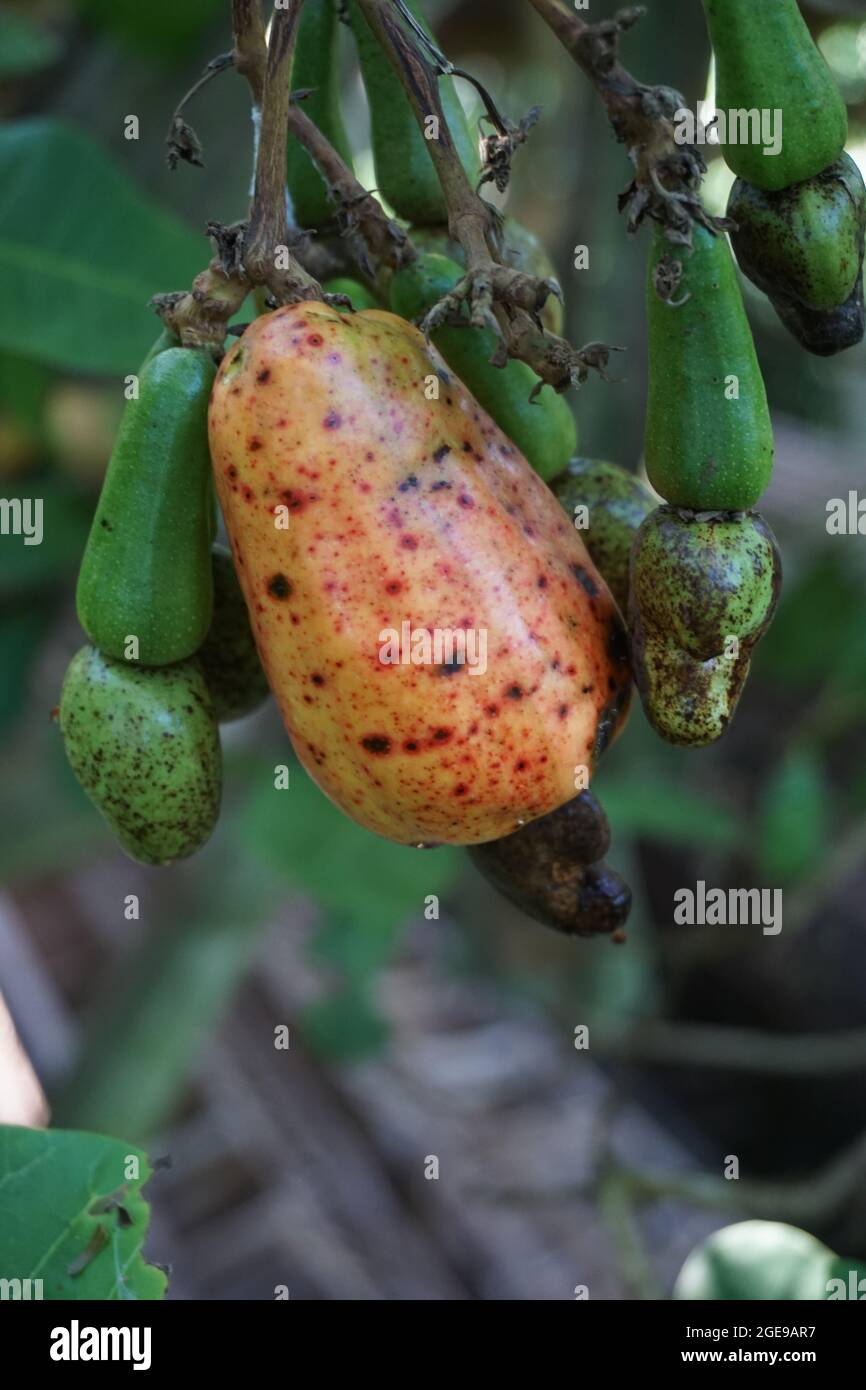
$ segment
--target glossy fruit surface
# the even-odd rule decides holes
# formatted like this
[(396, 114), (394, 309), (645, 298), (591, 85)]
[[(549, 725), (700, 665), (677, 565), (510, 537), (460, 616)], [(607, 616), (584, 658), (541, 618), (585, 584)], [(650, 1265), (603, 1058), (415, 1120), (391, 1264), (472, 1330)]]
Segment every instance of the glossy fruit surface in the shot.
[(211, 620), (212, 596), (210, 549), (214, 521), (207, 436), (207, 404), (216, 368), (206, 350), (170, 348), (155, 356), (140, 373), (138, 398), (126, 404), (80, 570), (77, 589), (78, 618), (91, 641), (108, 655), (123, 660), (128, 653), (130, 636), (138, 641), (137, 659), (144, 665), (163, 665), (189, 658), (201, 644)]
[[(748, 128), (737, 132), (737, 142), (723, 144), (725, 160), (734, 173), (761, 188), (776, 191), (815, 176), (838, 159), (847, 140), (847, 110), (834, 77), (812, 38), (796, 0), (703, 0), (716, 62), (716, 107), (729, 118), (729, 113), (753, 113)], [(778, 154), (764, 153), (772, 144), (773, 125), (761, 132), (761, 118), (773, 118), (782, 138)]]
[[(620, 727), (630, 688), (623, 627), (610, 595), (554, 496), (416, 330), (395, 316), (378, 310), (345, 316), (322, 304), (289, 306), (256, 320), (222, 364), (211, 402), (210, 435), (217, 488), (262, 661), (299, 758), (325, 792), (362, 825), (400, 843), (473, 843), (494, 839), (574, 798), (576, 766), (590, 766)], [(439, 399), (426, 398), (431, 380), (440, 384)]]
[(221, 753), (216, 722), (201, 668), (195, 660), (158, 668), (144, 668), (113, 660), (87, 645), (74, 656), (65, 677), (60, 703), (59, 722), (69, 763), (87, 795), (103, 815), (125, 852), (138, 862), (160, 866), (191, 855), (208, 840), (218, 817), (221, 788)]
[[(652, 487), (672, 505), (695, 510), (747, 510), (762, 496), (772, 473), (773, 437), (764, 386), (732, 256), (725, 237), (694, 226), (694, 252), (670, 244), (658, 230), (651, 246), (647, 287), (647, 309), (649, 344), (649, 379), (645, 443), (646, 469)], [(659, 283), (668, 285), (668, 298), (658, 295)]]
[[(490, 359), (497, 345), (492, 330), (444, 325), (434, 332), (431, 338), (447, 363), (544, 480), (550, 480), (561, 471), (577, 447), (577, 430), (574, 417), (565, 398), (546, 385), (534, 401), (530, 399), (539, 378), (523, 361), (511, 360), (503, 367), (492, 366)], [(391, 284), (391, 308), (404, 319), (418, 319), (459, 282), (463, 272), (459, 264), (435, 253), (422, 253), (410, 264), (395, 274)]]

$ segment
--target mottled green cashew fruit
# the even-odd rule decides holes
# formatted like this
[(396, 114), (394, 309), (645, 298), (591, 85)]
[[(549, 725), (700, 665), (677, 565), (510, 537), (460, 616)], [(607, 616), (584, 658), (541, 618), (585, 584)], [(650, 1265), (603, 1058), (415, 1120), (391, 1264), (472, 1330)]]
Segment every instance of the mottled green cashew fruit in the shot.
[(498, 840), (469, 848), (470, 860), (494, 888), (527, 915), (557, 931), (570, 936), (587, 937), (610, 934), (623, 928), (631, 907), (631, 892), (623, 880), (600, 860), (610, 847), (610, 829), (605, 814), (593, 792), (586, 790), (561, 808)]
[(863, 291), (864, 236), (866, 232), (866, 188), (857, 165), (844, 151), (840, 159), (813, 178), (776, 193), (768, 193), (740, 179), (733, 185), (727, 213), (737, 226), (730, 237), (741, 269), (769, 298), (783, 321), (806, 349), (826, 357), (861, 342), (866, 326)]
[[(426, 224), (447, 224), (448, 213), (429, 150), (429, 143), (420, 129), (400, 81), (370, 28), (356, 0), (348, 0), (347, 13), (357, 45), (362, 76), (370, 109), (371, 134), (377, 189), (397, 215), (411, 222)], [(478, 141), (470, 129), (451, 77), (439, 79), (439, 92), (443, 113), (459, 157), (471, 183), (475, 186), (480, 175)], [(407, 7), (429, 34), (429, 28), (417, 0), (406, 0)]]
[(645, 442), (646, 469), (652, 486), (671, 505), (694, 510), (747, 510), (760, 498), (771, 477), (774, 446), (766, 393), (727, 238), (694, 225), (692, 253), (667, 241), (657, 229), (650, 250), (647, 296), (649, 379)]
[(59, 721), (67, 758), (85, 792), (106, 820), (126, 854), (141, 863), (162, 866), (195, 853), (209, 838), (218, 819), (221, 791), (221, 755), (218, 728), (202, 670), (196, 659), (158, 668), (139, 667), (109, 658), (92, 646), (85, 646), (73, 657), (64, 679), (59, 712)]
[(382, 307), (380, 301), (373, 292), (365, 284), (353, 278), (340, 276), (331, 278), (323, 284), (323, 289), (326, 293), (335, 294), (344, 294), (350, 299), (353, 311)]
[[(291, 91), (309, 91), (303, 102), (303, 110), (351, 168), (351, 147), (341, 115), (337, 8), (335, 0), (305, 0), (301, 13), (290, 79)], [(290, 139), (287, 154), (287, 185), (296, 224), (303, 228), (317, 227), (334, 219), (335, 210), (327, 195), (326, 184), (309, 155), (297, 139)]]
[(839, 158), (846, 142), (848, 127), (846, 106), (830, 69), (814, 43), (796, 0), (703, 0), (716, 63), (716, 107), (730, 121), (732, 113), (760, 123), (762, 115), (774, 119), (781, 144), (776, 154), (764, 152), (772, 146), (772, 126), (762, 135), (759, 128), (738, 129), (736, 141), (723, 142), (724, 158), (734, 174), (767, 191), (777, 191), (815, 176)]
[[(445, 325), (435, 330), (431, 340), (458, 377), (544, 480), (551, 480), (562, 470), (578, 445), (575, 420), (565, 398), (546, 385), (533, 402), (530, 398), (539, 379), (523, 361), (511, 360), (500, 369), (489, 362), (497, 346), (493, 330)], [(406, 320), (419, 319), (456, 285), (464, 273), (459, 265), (436, 253), (424, 253), (394, 275), (390, 289), (392, 310)]]
[(771, 530), (757, 512), (738, 515), (686, 515), (670, 507), (661, 507), (649, 516), (639, 530), (632, 551), (629, 620), (634, 675), (648, 719), (662, 737), (675, 744), (701, 747), (718, 739), (731, 720), (746, 681), (752, 652), (771, 622), (781, 587), (781, 559)]
[(180, 339), (170, 328), (164, 328), (152, 345), (141, 364), (140, 371), (144, 369), (153, 358), (169, 348), (180, 346)]
[(578, 528), (594, 562), (623, 613), (627, 610), (629, 578), (629, 561), (634, 538), (645, 517), (657, 506), (657, 500), (649, 488), (634, 474), (616, 464), (593, 459), (575, 458), (570, 461), (566, 470), (550, 484), (553, 491)]
[(215, 546), (212, 552), (214, 596), (213, 617), (209, 631), (196, 656), (202, 668), (217, 720), (221, 723), (241, 718), (257, 709), (269, 695), (268, 683), (258, 655), (244, 598), (238, 582), (230, 552), (224, 546)]
[[(541, 240), (535, 233), (511, 216), (505, 216), (500, 241), (500, 256), (503, 264), (542, 280), (551, 279), (558, 281), (556, 269)], [(459, 241), (451, 237), (446, 226), (410, 227), (410, 237), (417, 251), (437, 253), (465, 267), (465, 253)], [(565, 308), (563, 302), (554, 295), (550, 294), (539, 316), (545, 329), (556, 336), (562, 336), (565, 323)]]
[(210, 552), (214, 521), (214, 505), (207, 435), (207, 408), (216, 366), (206, 349), (169, 348), (155, 356), (139, 373), (138, 397), (126, 404), (85, 551), (77, 585), (78, 619), (91, 641), (110, 657), (134, 659), (129, 637), (138, 639), (137, 661), (154, 666), (181, 661), (197, 651), (211, 623), (212, 591)]

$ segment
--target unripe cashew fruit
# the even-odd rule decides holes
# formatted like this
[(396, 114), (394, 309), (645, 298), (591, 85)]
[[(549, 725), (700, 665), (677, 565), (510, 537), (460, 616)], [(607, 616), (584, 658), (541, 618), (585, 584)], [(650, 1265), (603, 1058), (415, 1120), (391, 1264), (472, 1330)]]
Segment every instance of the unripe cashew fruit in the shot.
[[(467, 325), (443, 325), (432, 333), (432, 341), (452, 369), (541, 477), (548, 481), (560, 472), (577, 447), (577, 425), (566, 399), (546, 384), (533, 401), (531, 395), (540, 382), (530, 366), (514, 358), (500, 368), (490, 362), (497, 345), (493, 330), (472, 328)], [(419, 319), (459, 282), (464, 272), (457, 263), (435, 253), (423, 253), (393, 276), (390, 289), (391, 307), (403, 319)]]
[[(392, 314), (374, 310), (346, 316), (321, 303), (289, 305), (255, 321), (223, 361), (211, 398), (210, 439), (217, 489), (262, 662), (299, 759), (317, 783), (346, 813), (369, 829), (402, 844), (472, 844), (497, 838), (573, 799), (576, 767), (590, 768), (621, 725), (631, 688), (622, 624), (610, 594), (556, 499), (417, 330)], [(454, 634), (474, 641), (463, 664), (443, 642)], [(431, 380), (440, 387), (438, 399), (426, 398)]]
[(550, 486), (574, 524), (581, 519), (578, 509), (585, 508), (588, 514), (588, 526), (578, 528), (592, 558), (623, 613), (627, 611), (630, 556), (635, 535), (645, 518), (657, 506), (657, 500), (649, 488), (634, 474), (616, 464), (585, 458), (575, 458)]
[[(338, 60), (338, 26), (336, 0), (305, 0), (299, 21), (290, 79), (291, 91), (307, 90), (309, 94), (303, 99), (302, 109), (351, 168), (351, 149), (340, 109), (341, 87)], [(310, 156), (296, 138), (288, 142), (287, 159), (287, 185), (296, 225), (311, 228), (333, 220), (336, 209), (328, 198), (326, 184)]]
[(781, 147), (777, 154), (765, 154), (765, 144), (757, 139), (755, 130), (738, 131), (738, 140), (723, 146), (725, 161), (736, 175), (767, 191), (776, 191), (815, 176), (839, 158), (848, 136), (847, 110), (832, 73), (814, 43), (796, 0), (703, 0), (716, 63), (716, 107), (727, 116), (769, 113), (779, 126), (775, 113), (781, 112)]
[(767, 193), (739, 179), (733, 186), (727, 212), (737, 225), (730, 235), (740, 268), (770, 299), (783, 322), (807, 349), (825, 357), (854, 345), (863, 339), (866, 317), (863, 294), (864, 235), (866, 231), (866, 188), (857, 165), (845, 152), (838, 161), (813, 178), (776, 193)]
[(610, 830), (605, 814), (592, 792), (587, 790), (566, 805), (497, 841), (472, 847), (469, 854), (476, 867), (498, 892), (531, 917), (564, 934), (585, 937), (612, 933), (624, 925), (631, 906), (631, 892), (620, 876), (600, 861), (610, 845)]
[(193, 854), (209, 839), (218, 818), (221, 790), (221, 754), (217, 725), (202, 671), (196, 659), (153, 669), (113, 660), (91, 646), (84, 646), (74, 657), (65, 675), (58, 716), (67, 758), (85, 792), (106, 820), (127, 855), (141, 863), (161, 866)]
[(694, 251), (669, 243), (660, 230), (655, 233), (650, 253), (647, 292), (649, 351), (649, 379), (645, 442), (646, 468), (651, 485), (673, 506), (696, 510), (747, 510), (760, 498), (771, 477), (774, 446), (766, 394), (731, 252), (724, 234), (716, 236), (697, 224), (693, 228)]
[(678, 744), (703, 747), (720, 737), (732, 717), (746, 680), (752, 652), (771, 622), (781, 587), (781, 561), (775, 540), (765, 521), (756, 512), (743, 515), (690, 515), (662, 506), (649, 516), (638, 531), (632, 554), (629, 618), (634, 676), (648, 718), (661, 737)]
[(175, 663), (192, 655), (204, 639), (212, 614), (212, 583), (210, 551), (214, 522), (213, 497), (207, 439), (207, 406), (216, 366), (207, 350), (176, 347), (159, 352), (140, 370), (138, 398), (127, 401), (80, 568), (76, 595), (79, 621), (92, 642), (108, 655), (123, 661), (130, 636), (138, 638), (138, 658), (144, 666)]
[(202, 668), (217, 720), (221, 723), (244, 717), (260, 706), (269, 695), (269, 686), (259, 659), (243, 595), (235, 573), (231, 554), (222, 545), (214, 545), (212, 555), (214, 598), (212, 623), (197, 656)]
[[(380, 307), (380, 302), (371, 289), (360, 281), (347, 276), (336, 276), (324, 283), (322, 287), (326, 293), (335, 294), (344, 294), (350, 299), (353, 311), (358, 311), (363, 309)], [(350, 312), (350, 310), (341, 308), (341, 311)]]

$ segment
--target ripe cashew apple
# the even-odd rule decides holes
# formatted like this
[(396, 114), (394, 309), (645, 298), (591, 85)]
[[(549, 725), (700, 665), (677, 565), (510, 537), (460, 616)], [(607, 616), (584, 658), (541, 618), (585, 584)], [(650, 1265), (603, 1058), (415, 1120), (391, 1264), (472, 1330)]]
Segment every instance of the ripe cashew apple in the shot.
[(210, 403), (209, 430), (216, 484), (259, 653), (299, 759), (325, 793), (366, 828), (401, 844), (474, 844), (500, 838), (575, 797), (577, 768), (590, 768), (622, 724), (631, 688), (624, 629), (613, 599), (558, 501), (415, 328), (384, 310), (344, 314), (319, 302), (305, 302), (259, 317), (222, 362)]

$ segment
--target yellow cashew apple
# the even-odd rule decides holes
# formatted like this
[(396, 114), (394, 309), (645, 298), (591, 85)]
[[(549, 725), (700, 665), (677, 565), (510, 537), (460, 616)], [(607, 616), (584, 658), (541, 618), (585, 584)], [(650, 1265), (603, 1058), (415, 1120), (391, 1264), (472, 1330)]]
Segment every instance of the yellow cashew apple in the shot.
[(415, 328), (388, 312), (373, 310), (346, 315), (319, 302), (303, 302), (257, 318), (223, 360), (211, 397), (209, 430), (216, 485), (260, 656), (298, 758), (323, 791), (358, 823), (399, 844), (474, 844), (496, 839), (572, 800), (597, 757), (622, 724), (631, 689), (624, 631), (615, 603), (558, 501)]

